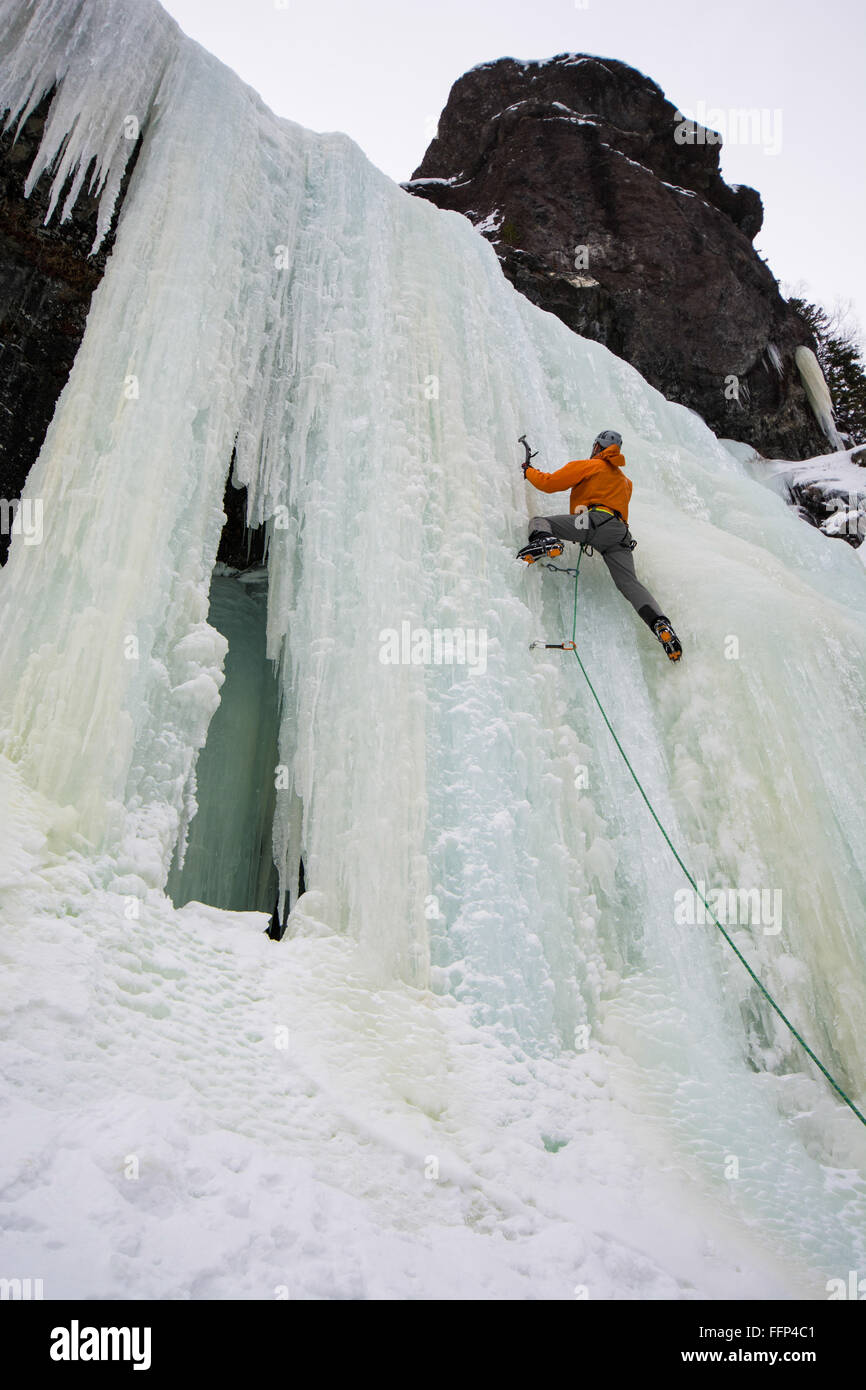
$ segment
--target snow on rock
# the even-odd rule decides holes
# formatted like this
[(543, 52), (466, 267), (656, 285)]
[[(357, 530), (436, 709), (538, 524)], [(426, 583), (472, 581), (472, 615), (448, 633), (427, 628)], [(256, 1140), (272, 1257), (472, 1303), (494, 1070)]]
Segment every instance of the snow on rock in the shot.
[(500, 210), (495, 210), (475, 223), (476, 230), (486, 237), (494, 238), (501, 228), (503, 221), (503, 216)]
[(860, 547), (866, 535), (866, 450), (861, 446), (803, 461), (775, 460), (762, 462), (757, 472), (772, 481), (773, 486), (794, 501), (804, 516), (828, 536), (842, 538), (855, 548)]

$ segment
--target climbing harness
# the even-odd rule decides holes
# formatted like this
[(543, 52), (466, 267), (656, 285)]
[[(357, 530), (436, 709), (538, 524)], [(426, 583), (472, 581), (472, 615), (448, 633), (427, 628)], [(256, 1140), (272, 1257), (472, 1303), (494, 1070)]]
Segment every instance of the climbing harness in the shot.
[(583, 549), (581, 549), (575, 569), (546, 564), (546, 568), (562, 573), (575, 574), (573, 626), (571, 641), (558, 644), (531, 642), (530, 648), (542, 646), (548, 649), (572, 651), (615, 744), (651, 815), (675, 859), (692, 888), (704, 906), (710, 918), (740, 961), (763, 996), (831, 1086), (866, 1128), (866, 1117), (841, 1087), (788, 1018), (757, 975), (713, 912), (660, 820), (621, 743), (593, 686), (576, 646), (579, 572)]
[(588, 509), (590, 511), (599, 511), (607, 513), (607, 520), (598, 524), (597, 526), (593, 526), (592, 530), (598, 530), (605, 525), (612, 519), (617, 519), (623, 523), (626, 527), (626, 534), (620, 544), (625, 548), (633, 551), (637, 545), (637, 541), (631, 534), (626, 521), (618, 511), (599, 505), (591, 504)]

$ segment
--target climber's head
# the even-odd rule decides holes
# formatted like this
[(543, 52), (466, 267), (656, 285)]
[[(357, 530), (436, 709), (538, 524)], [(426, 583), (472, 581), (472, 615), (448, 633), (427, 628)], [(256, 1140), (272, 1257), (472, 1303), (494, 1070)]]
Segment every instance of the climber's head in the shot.
[(620, 433), (614, 430), (603, 430), (596, 438), (592, 446), (590, 457), (594, 458), (598, 456), (607, 448), (613, 446), (620, 448), (622, 444), (622, 437)]

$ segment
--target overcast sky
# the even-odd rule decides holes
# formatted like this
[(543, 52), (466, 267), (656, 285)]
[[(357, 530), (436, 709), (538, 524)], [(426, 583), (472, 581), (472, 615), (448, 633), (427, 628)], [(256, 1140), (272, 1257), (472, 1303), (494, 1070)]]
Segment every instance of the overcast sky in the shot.
[(764, 201), (765, 223), (755, 243), (784, 287), (804, 280), (812, 298), (829, 306), (839, 298), (853, 301), (862, 336), (866, 321), (866, 279), (862, 251), (866, 213), (863, 167), (866, 2), (859, 0), (732, 0), (720, 3), (661, 0), (161, 0), (183, 29), (240, 74), (276, 112), (317, 131), (344, 130), (376, 164), (397, 181), (408, 179), (422, 157), (453, 82), (471, 66), (500, 57), (543, 58), (569, 50), (623, 59), (656, 80), (672, 102), (690, 113), (755, 109), (764, 113), (764, 133), (756, 142), (728, 144), (721, 155), (726, 181), (756, 186)]

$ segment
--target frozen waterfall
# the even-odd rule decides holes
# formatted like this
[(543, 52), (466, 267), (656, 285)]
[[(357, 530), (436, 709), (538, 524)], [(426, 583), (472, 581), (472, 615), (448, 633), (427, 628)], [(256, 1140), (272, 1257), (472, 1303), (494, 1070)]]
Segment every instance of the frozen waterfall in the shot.
[[(307, 1162), (338, 1124), (409, 1163), (442, 1149), (452, 1155), (450, 1207), (427, 1218), (482, 1243), (507, 1223), (544, 1258), (526, 1196), (573, 1153), (569, 1191), (622, 1185), (622, 1211), (599, 1200), (609, 1229), (643, 1200), (671, 1213), (683, 1178), (682, 1238), (671, 1254), (647, 1211), (630, 1235), (649, 1261), (643, 1295), (726, 1288), (717, 1268), (777, 1261), (765, 1282), (728, 1287), (823, 1297), (823, 1279), (864, 1265), (865, 1137), (792, 1042), (713, 929), (676, 912), (683, 883), (567, 653), (529, 651), (530, 640), (570, 635), (570, 582), (514, 563), (537, 499), (517, 468), (524, 430), (549, 470), (583, 454), (600, 427), (619, 428), (635, 491), (631, 517), (640, 571), (678, 627), (687, 655), (672, 669), (596, 561), (584, 562), (578, 634), (582, 656), (648, 792), (695, 876), (709, 887), (780, 893), (780, 915), (730, 928), (745, 955), (859, 1105), (865, 1103), (866, 576), (855, 552), (807, 527), (687, 410), (668, 402), (626, 364), (517, 295), (469, 221), (404, 194), (343, 134), (316, 135), (282, 119), (148, 0), (4, 0), (0, 49), (0, 103), (15, 121), (57, 83), (35, 175), (54, 168), (58, 216), (91, 166), (103, 183), (103, 232), (138, 130), (143, 142), (81, 347), (24, 495), (43, 505), (42, 544), (14, 543), (0, 582), (5, 638), (0, 684), (0, 746), (11, 813), (1, 889), (10, 951), (48, 1031), (66, 1026), (43, 940), (31, 959), (33, 917), (50, 917), (82, 1029), (65, 1067), (72, 1093), (98, 1072), (128, 1131), (137, 1067), (112, 1066), (110, 1038), (124, 1027), (120, 960), (138, 951), (155, 1006), (144, 1046), (170, 1097), (189, 1084), (169, 1042), (194, 1014), (173, 981), (186, 978), (201, 1018), (221, 999), (216, 1054), (239, 1089), (195, 1095), (207, 1123)], [(282, 945), (265, 940), (262, 919), (188, 906), (173, 869), (175, 909), (164, 891), (180, 846), (194, 835), (198, 766), (216, 837), (220, 795), (239, 799), (259, 878), (227, 907), (263, 907), (270, 890), (260, 848), (268, 836), (293, 909)], [(231, 450), (253, 524), (267, 527), (267, 610), (208, 618)], [(220, 785), (220, 764), (202, 755), (235, 647), (259, 642), (255, 677), (232, 704), (233, 732), (253, 790)], [(484, 635), (485, 663), (383, 662), (383, 641), (404, 627)], [(307, 1090), (245, 1052), (278, 1020), (289, 1006)], [(316, 1180), (353, 1195), (380, 1232), (401, 1223), (331, 1145)], [(496, 1125), (521, 1138), (532, 1182), (495, 1165)], [(606, 1290), (603, 1243), (588, 1236), (574, 1259)], [(563, 1185), (547, 1219), (590, 1229)], [(496, 1264), (487, 1287), (519, 1290), (518, 1275)], [(426, 1291), (446, 1287), (449, 1260), (429, 1264)], [(707, 1256), (696, 1233), (711, 1219), (724, 1228)], [(103, 1111), (93, 1142), (120, 1145)], [(10, 1005), (10, 1037), (23, 1039), (27, 1025)], [(165, 1142), (188, 1143), (179, 1113)], [(112, 1287), (96, 1252), (94, 1290)], [(332, 1230), (351, 1215), (327, 1205)], [(294, 899), (300, 859), (308, 892)], [(473, 1184), (486, 1196), (470, 1221)]]

